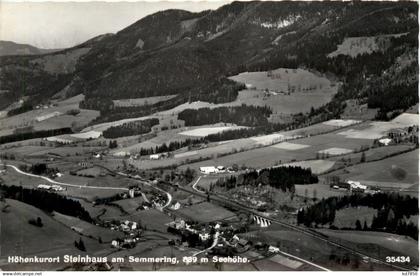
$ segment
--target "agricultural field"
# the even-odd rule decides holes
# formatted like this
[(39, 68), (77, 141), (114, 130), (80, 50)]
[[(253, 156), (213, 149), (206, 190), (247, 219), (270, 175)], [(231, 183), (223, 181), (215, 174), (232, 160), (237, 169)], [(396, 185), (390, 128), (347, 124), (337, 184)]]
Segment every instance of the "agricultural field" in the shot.
[(292, 114), (302, 112), (308, 112), (312, 107), (316, 108), (325, 104), (330, 101), (333, 96), (337, 91), (337, 85), (324, 77), (302, 69), (292, 69), (281, 68), (267, 72), (249, 72), (241, 73), (235, 76), (231, 76), (230, 79), (245, 84), (248, 89), (240, 92), (238, 98), (235, 102), (243, 103), (249, 105), (269, 106), (273, 110), (274, 114)]
[(165, 233), (167, 232), (167, 228), (166, 224), (172, 221), (173, 219), (162, 212), (155, 209), (149, 209), (147, 210), (140, 210), (127, 215), (121, 217), (121, 220), (128, 220), (138, 222), (141, 226), (146, 228), (148, 230), (154, 230)]
[[(274, 151), (270, 151), (271, 155), (275, 152), (279, 152), (283, 155), (290, 156), (290, 160), (294, 159), (293, 154), (297, 152), (302, 152), (305, 148), (312, 149), (307, 145), (303, 145), (300, 139), (289, 143), (284, 146), (280, 142), (301, 137), (308, 137), (322, 133), (334, 131), (340, 127), (327, 124), (325, 122), (303, 128), (271, 134), (232, 140), (212, 143), (208, 144), (206, 148), (189, 151), (182, 149), (175, 152), (175, 159), (172, 158), (159, 160), (136, 160), (131, 162), (135, 166), (149, 169), (176, 165), (180, 165), (185, 168), (191, 165), (190, 164), (184, 165), (181, 164), (184, 162), (201, 158), (207, 158), (216, 159), (222, 155), (230, 154), (229, 156), (236, 152), (241, 152), (246, 150), (250, 150), (264, 146), (271, 145), (275, 148), (278, 148)], [(163, 142), (165, 138), (160, 133), (156, 138), (152, 138), (150, 141), (156, 141)], [(290, 153), (291, 145), (288, 144), (297, 144), (300, 150), (297, 149)], [(157, 146), (154, 144), (150, 144), (147, 140), (138, 145)], [(312, 156), (308, 157), (306, 155), (305, 159), (315, 157), (316, 153), (315, 151)], [(171, 139), (178, 139), (178, 135), (174, 134)], [(120, 148), (115, 151), (120, 154)], [(127, 149), (134, 149), (133, 145)], [(198, 167), (192, 164), (193, 167)], [(278, 161), (277, 159), (274, 163)]]
[(202, 223), (206, 223), (216, 221), (220, 221), (224, 220), (229, 219), (236, 216), (235, 214), (228, 210), (224, 208), (214, 204), (207, 202), (202, 202), (204, 203), (197, 204), (183, 208), (177, 210), (176, 214), (190, 220), (195, 221)]
[(348, 138), (359, 139), (377, 139), (387, 135), (386, 134), (391, 130), (394, 129), (407, 127), (415, 125), (419, 126), (419, 115), (417, 114), (404, 113), (388, 122), (374, 121), (361, 124), (357, 126), (338, 133), (340, 135), (342, 135)]
[(337, 85), (326, 78), (318, 76), (308, 71), (301, 69), (287, 69), (281, 68), (276, 70), (272, 71), (272, 76), (268, 77), (266, 72), (260, 72), (242, 73), (236, 76), (229, 77), (233, 80), (254, 86), (256, 89), (240, 91), (237, 99), (232, 102), (220, 104), (214, 104), (200, 101), (182, 104), (169, 110), (158, 112), (149, 116), (119, 120), (114, 122), (103, 123), (88, 127), (82, 130), (85, 131), (92, 130), (101, 132), (110, 127), (120, 125), (129, 122), (155, 117), (161, 120), (176, 115), (186, 109), (215, 108), (225, 106), (239, 106), (243, 104), (249, 105), (268, 106), (272, 109), (275, 117), (284, 114), (293, 114), (301, 112), (308, 112), (312, 107), (316, 108), (329, 102), (337, 91)]
[(353, 99), (350, 99), (345, 101), (346, 106), (341, 115), (341, 118), (349, 119), (366, 120), (374, 120), (375, 117), (377, 113), (378, 109), (368, 108), (368, 105), (365, 103), (361, 104), (360, 100)]
[(243, 128), (245, 127), (232, 125), (232, 126), (211, 127), (202, 127), (191, 130), (184, 131), (178, 134), (182, 135), (196, 137), (204, 137), (212, 134), (216, 134), (225, 131), (230, 130), (234, 130)]
[(362, 228), (364, 226), (364, 222), (366, 222), (367, 227), (371, 227), (373, 216), (377, 216), (377, 210), (369, 207), (361, 206), (356, 207), (352, 207), (341, 209), (336, 212), (334, 221), (333, 225), (339, 228), (356, 228), (356, 220), (360, 220)]
[(100, 237), (103, 243), (110, 243), (113, 239), (125, 237), (123, 233), (117, 231), (113, 231), (107, 228), (101, 227), (87, 222), (79, 219), (75, 217), (69, 216), (55, 212), (53, 214), (53, 218), (57, 221), (65, 225), (69, 228), (76, 232), (85, 236), (91, 236), (95, 239), (98, 239)]
[(319, 200), (323, 198), (327, 198), (335, 196), (339, 196), (350, 195), (349, 191), (345, 190), (337, 190), (332, 188), (327, 184), (320, 181), (320, 182), (315, 184), (299, 185), (295, 185), (295, 195), (307, 198), (315, 198)]
[(412, 151), (378, 161), (373, 162), (369, 162), (348, 167), (344, 170), (336, 171), (328, 175), (337, 175), (355, 181), (359, 181), (363, 184), (366, 184), (370, 186), (376, 186), (387, 189), (406, 189), (410, 188), (410, 190), (418, 191), (418, 160), (419, 152), (417, 149)]
[[(2, 223), (2, 229), (1, 242), (2, 246), (1, 255), (2, 258), (12, 255), (21, 255), (26, 256), (30, 255), (47, 256), (53, 257), (68, 254), (81, 254), (83, 253), (74, 247), (74, 241), (78, 240), (82, 237), (88, 254), (93, 254), (96, 252), (106, 250), (108, 245), (98, 243), (98, 241), (87, 237), (81, 236), (71, 229), (40, 210), (24, 203), (15, 200), (8, 199), (1, 203), (3, 211), (0, 214), (1, 221), (7, 221), (7, 223)], [(31, 219), (36, 219), (37, 217), (41, 218), (43, 225), (41, 228), (27, 223)]]
[(126, 99), (113, 100), (114, 106), (119, 107), (128, 107), (139, 106), (152, 105), (160, 102), (169, 100), (177, 96), (175, 95), (166, 95), (164, 96), (159, 96), (142, 98)]
[(300, 149), (290, 150), (290, 146), (278, 146), (283, 143), (275, 144), (268, 147), (263, 147), (237, 153), (231, 154), (227, 156), (219, 157), (216, 156), (210, 160), (190, 164), (181, 166), (181, 168), (192, 167), (197, 169), (202, 166), (222, 165), (227, 167), (236, 164), (254, 168), (261, 168), (273, 166), (285, 163), (294, 162), (298, 160), (306, 160), (316, 158), (320, 151), (332, 148), (337, 148), (346, 149), (346, 152), (354, 151), (358, 151), (362, 146), (366, 146), (370, 147), (372, 144), (372, 140), (366, 139), (350, 139), (337, 134), (336, 132), (335, 132), (309, 137), (293, 140), (293, 142), (289, 141), (286, 143), (297, 144), (292, 148), (300, 147)]
[[(315, 263), (324, 267), (332, 269), (335, 271), (346, 270), (350, 269), (356, 258), (347, 252), (324, 242), (307, 235), (304, 235), (298, 232), (285, 229), (278, 225), (272, 224), (263, 231), (252, 231), (240, 235), (246, 239), (253, 241), (259, 240), (268, 242), (274, 246), (278, 247), (282, 250), (306, 260), (310, 260)], [(336, 263), (336, 261), (329, 258), (333, 254), (341, 257), (347, 255), (351, 261), (349, 266)], [(377, 266), (374, 264), (367, 264), (360, 261), (358, 270), (359, 269), (369, 270), (369, 266)], [(313, 266), (310, 270), (314, 270)]]
[[(91, 201), (98, 197), (108, 197), (126, 191), (122, 187), (120, 190), (112, 189), (100, 189), (89, 187), (87, 186), (94, 186), (90, 184), (97, 184), (104, 188), (101, 184), (102, 182), (97, 183), (93, 182), (91, 178), (85, 178), (73, 176), (66, 174), (63, 177), (55, 179), (55, 180), (60, 182), (67, 183), (73, 186), (60, 185), (67, 189), (61, 193), (66, 196), (76, 198), (83, 199)], [(13, 168), (7, 167), (6, 171), (1, 177), (6, 185), (12, 186), (12, 185), (35, 189), (41, 184), (50, 185), (51, 183), (41, 178), (18, 174)], [(111, 184), (117, 184), (116, 182)]]
[(383, 256), (410, 256), (412, 259), (410, 264), (418, 264), (419, 259), (418, 246), (416, 241), (409, 237), (387, 233), (368, 231), (335, 230), (321, 229), (316, 231), (318, 231), (332, 238), (342, 241), (348, 242), (354, 245), (360, 250), (370, 250), (370, 253), (377, 255), (378, 253)]
[[(15, 129), (26, 127), (33, 127), (34, 130), (43, 130), (63, 128), (67, 127), (80, 128), (99, 116), (99, 111), (79, 109), (79, 102), (84, 99), (84, 95), (80, 95), (61, 101), (54, 102), (46, 108), (42, 108), (33, 110), (20, 114), (9, 117), (1, 118), (0, 121), (0, 136), (12, 134)], [(80, 113), (73, 115), (69, 115), (66, 113), (73, 110), (80, 110)]]
[(112, 203), (119, 205), (125, 211), (130, 214), (134, 213), (137, 209), (144, 201), (144, 200), (140, 195), (140, 197), (125, 199), (115, 201)]
[(333, 167), (335, 163), (334, 161), (326, 160), (308, 160), (306, 161), (300, 161), (288, 163), (280, 165), (278, 166), (294, 167), (311, 168), (313, 174), (320, 174), (325, 172), (329, 170)]
[(344, 166), (345, 165), (355, 164), (360, 163), (363, 154), (366, 162), (377, 161), (386, 158), (395, 154), (402, 153), (413, 149), (413, 145), (401, 144), (391, 145), (372, 148), (362, 153), (354, 153), (348, 154), (344, 156), (331, 156), (327, 159), (335, 162), (335, 166), (334, 164), (333, 170)]

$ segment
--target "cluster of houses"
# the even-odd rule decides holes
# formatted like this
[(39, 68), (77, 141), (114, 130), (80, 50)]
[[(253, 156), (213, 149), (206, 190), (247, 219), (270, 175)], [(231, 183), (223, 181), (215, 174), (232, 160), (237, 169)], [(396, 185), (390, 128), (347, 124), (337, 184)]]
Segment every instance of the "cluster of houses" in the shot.
[(132, 238), (116, 239), (111, 242), (111, 246), (115, 248), (123, 249), (127, 249), (134, 248), (139, 240), (141, 239), (137, 237), (136, 238)]
[(394, 143), (398, 143), (406, 141), (415, 142), (413, 141), (418, 141), (418, 137), (419, 127), (415, 125), (407, 127), (391, 129), (387, 134), (387, 136), (380, 139), (377, 141), (382, 145), (387, 146)]
[(44, 184), (40, 184), (36, 187), (39, 189), (43, 190), (59, 192), (67, 190), (65, 189), (67, 188), (57, 185), (50, 185)]
[(114, 231), (120, 231), (125, 233), (129, 233), (134, 230), (137, 230), (139, 227), (138, 223), (126, 220), (121, 222), (120, 223), (119, 225), (113, 224), (111, 224), (110, 229)]
[(198, 234), (199, 237), (201, 241), (207, 241), (211, 236), (210, 232), (213, 227), (215, 230), (220, 228), (220, 224), (216, 224), (214, 227), (207, 225), (209, 226), (203, 226), (199, 227), (188, 224), (188, 223), (181, 219), (178, 219), (174, 221), (167, 224), (168, 226), (173, 228), (179, 231), (184, 231), (189, 232), (194, 234)]

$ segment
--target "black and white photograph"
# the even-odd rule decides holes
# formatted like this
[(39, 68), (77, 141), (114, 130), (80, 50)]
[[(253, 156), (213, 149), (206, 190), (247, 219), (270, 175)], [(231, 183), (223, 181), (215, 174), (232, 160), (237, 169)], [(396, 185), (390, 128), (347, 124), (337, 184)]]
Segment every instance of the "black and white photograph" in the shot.
[(401, 276), (417, 275), (419, 268), (419, 71), (418, 55), (419, 27), (417, 1), (179, 1), (0, 0), (0, 275), (45, 275), (49, 273), (107, 271), (122, 273), (137, 271), (184, 271), (321, 272), (335, 273), (349, 271), (373, 273), (389, 271)]

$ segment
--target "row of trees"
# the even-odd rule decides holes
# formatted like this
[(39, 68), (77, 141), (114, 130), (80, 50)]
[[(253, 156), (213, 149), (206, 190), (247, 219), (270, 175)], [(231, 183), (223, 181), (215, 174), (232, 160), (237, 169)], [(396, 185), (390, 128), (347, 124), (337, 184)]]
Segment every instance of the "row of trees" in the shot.
[(30, 189), (24, 188), (20, 186), (12, 186), (0, 185), (0, 190), (3, 194), (4, 197), (20, 201), (38, 208), (43, 210), (47, 212), (51, 212), (55, 211), (63, 214), (79, 218), (86, 221), (91, 222), (93, 221), (88, 212), (83, 208), (79, 202), (58, 194), (42, 190)]
[(208, 108), (192, 109), (188, 109), (183, 111), (178, 114), (178, 119), (184, 120), (186, 126), (193, 126), (217, 123), (220, 122), (229, 123), (233, 123), (238, 125), (255, 127), (256, 126), (264, 126), (268, 124), (267, 118), (272, 112), (270, 108), (264, 107), (241, 105), (242, 106), (222, 107), (214, 108), (212, 109)]
[(69, 128), (61, 128), (59, 129), (43, 130), (20, 133), (16, 133), (4, 136), (0, 136), (0, 144), (2, 144), (20, 141), (31, 139), (48, 137), (53, 136), (65, 134), (70, 134), (74, 132)]
[[(298, 212), (297, 219), (298, 224), (303, 224), (309, 227), (319, 225), (333, 224), (335, 219), (336, 211), (349, 207), (365, 206), (378, 210), (377, 216), (374, 216), (370, 230), (384, 231), (411, 236), (416, 239), (418, 238), (417, 231), (417, 226), (406, 220), (411, 216), (418, 215), (419, 212), (417, 199), (409, 196), (404, 196), (397, 193), (378, 193), (376, 194), (354, 194), (349, 196), (337, 197), (331, 197), (327, 199), (323, 199), (316, 204), (302, 209)], [(356, 227), (357, 230), (362, 230), (360, 220)]]
[(167, 144), (165, 143), (161, 145), (155, 147), (147, 148), (142, 148), (139, 150), (139, 154), (143, 156), (152, 154), (157, 153), (161, 153), (174, 151), (184, 147), (190, 147), (196, 145), (202, 144), (203, 143), (207, 143), (204, 138), (196, 139), (192, 139), (188, 138), (188, 139), (181, 141), (172, 141)]
[(23, 164), (19, 166), (19, 170), (20, 169), (23, 171), (32, 173), (38, 175), (53, 175), (60, 171), (57, 169), (59, 168), (50, 168), (44, 163), (36, 163), (32, 165), (31, 166)]
[(151, 131), (152, 127), (159, 124), (159, 119), (155, 118), (151, 118), (149, 119), (148, 119), (136, 121), (125, 123), (121, 125), (115, 126), (113, 126), (103, 131), (103, 136), (106, 138), (115, 138), (128, 136), (139, 135), (147, 133)]
[(265, 185), (269, 185), (275, 188), (280, 189), (285, 192), (286, 191), (294, 192), (295, 189), (294, 184), (310, 184), (318, 182), (318, 177), (312, 174), (310, 167), (307, 169), (299, 167), (290, 166), (288, 167), (267, 168), (259, 171), (253, 171), (236, 176), (220, 179), (216, 183), (216, 185), (230, 189), (238, 187), (236, 186), (248, 185), (252, 186)]

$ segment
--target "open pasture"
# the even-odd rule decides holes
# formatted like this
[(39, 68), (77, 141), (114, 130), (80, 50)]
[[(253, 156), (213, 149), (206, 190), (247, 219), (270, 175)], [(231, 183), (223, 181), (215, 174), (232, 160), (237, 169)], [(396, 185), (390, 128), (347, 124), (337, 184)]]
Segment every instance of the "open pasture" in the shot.
[(166, 224), (172, 221), (172, 218), (168, 216), (164, 213), (155, 209), (149, 209), (145, 210), (137, 211), (131, 214), (121, 217), (121, 220), (128, 220), (132, 221), (137, 222), (143, 227), (144, 227), (148, 230), (154, 230), (165, 233), (167, 232), (167, 228)]
[[(275, 145), (267, 147), (261, 147), (220, 157), (215, 156), (210, 160), (203, 161), (181, 166), (181, 168), (185, 168), (188, 166), (193, 167), (197, 169), (201, 166), (211, 166), (215, 165), (232, 166), (233, 164), (244, 165), (248, 167), (261, 168), (277, 165), (280, 163), (288, 163), (310, 159), (314, 159), (319, 151), (334, 147), (341, 148), (341, 147), (354, 150), (359, 150), (361, 146), (370, 146), (373, 141), (366, 139), (349, 139), (334, 133), (326, 133), (328, 134), (319, 135), (295, 140), (289, 143), (304, 145), (309, 146), (304, 148), (293, 150), (279, 148)], [(230, 144), (227, 143), (222, 146), (227, 146)]]
[(346, 168), (346, 173), (342, 170), (336, 171), (330, 174), (341, 176), (351, 180), (365, 182), (370, 181), (376, 185), (381, 186), (380, 183), (388, 184), (392, 183), (393, 188), (407, 188), (407, 184), (419, 184), (418, 175), (418, 162), (419, 154), (418, 150), (412, 151), (378, 161), (360, 164)]
[[(63, 224), (59, 222), (39, 209), (27, 204), (15, 200), (6, 199), (6, 204), (10, 205), (5, 212), (0, 212), (0, 218), (2, 222), (8, 221), (2, 224), (2, 234), (0, 236), (2, 247), (1, 256), (6, 257), (12, 255), (48, 255), (52, 257), (60, 256), (62, 254), (80, 254), (80, 251), (74, 247), (74, 241), (78, 240), (81, 236)], [(108, 248), (108, 245), (100, 244), (95, 240), (86, 237), (82, 237), (88, 253), (92, 254), (98, 251)], [(41, 218), (43, 225), (41, 228), (28, 223), (28, 219), (36, 219), (37, 217)]]
[(302, 149), (309, 147), (308, 145), (299, 144), (295, 143), (284, 142), (277, 144), (273, 145), (273, 147), (281, 149), (290, 150), (292, 151)]
[(188, 139), (199, 139), (199, 136), (189, 136), (188, 133), (193, 133), (200, 132), (199, 130), (203, 128), (212, 130), (213, 129), (218, 130), (225, 127), (231, 127), (235, 128), (237, 126), (230, 126), (229, 124), (219, 123), (218, 124), (206, 125), (202, 126), (190, 127), (183, 127), (176, 129), (170, 129), (159, 132), (151, 138), (144, 141), (139, 142), (138, 139), (129, 139), (126, 137), (118, 139), (118, 143), (123, 146), (111, 151), (114, 155), (117, 153), (133, 153), (138, 152), (142, 147), (147, 149), (156, 147), (166, 143), (167, 145), (171, 142), (180, 142), (184, 141)]
[[(310, 260), (315, 263), (324, 267), (335, 270), (348, 269), (350, 268), (348, 267), (337, 264), (335, 261), (330, 259), (330, 255), (334, 254), (341, 257), (345, 255), (349, 255), (347, 251), (340, 249), (325, 242), (307, 235), (304, 235), (296, 231), (286, 230), (278, 225), (273, 224), (264, 231), (258, 232), (256, 231), (243, 234), (245, 239), (250, 235), (255, 236), (258, 240), (262, 240), (274, 246), (278, 246), (281, 250), (289, 253), (306, 260)], [(368, 264), (360, 263), (359, 269), (363, 269), (368, 270)], [(356, 258), (361, 258), (350, 254), (350, 257), (352, 261)], [(312, 266), (311, 270), (315, 269)]]
[[(414, 147), (410, 145), (400, 144), (392, 145), (372, 148), (364, 152), (365, 158), (367, 162), (373, 161), (385, 158), (390, 155), (395, 154), (402, 152), (407, 151)], [(328, 160), (345, 162), (350, 163), (356, 163), (360, 162), (361, 157), (362, 153), (358, 152), (359, 153), (354, 153), (348, 154), (344, 156), (329, 156)]]
[(183, 135), (195, 137), (204, 137), (212, 134), (216, 134), (225, 131), (230, 130), (234, 130), (244, 128), (241, 126), (237, 126), (234, 125), (230, 126), (210, 127), (206, 127), (196, 128), (192, 130), (190, 130), (184, 131), (178, 134)]
[[(373, 245), (380, 248), (393, 252), (395, 254), (390, 254), (390, 256), (395, 255), (408, 256), (412, 257), (411, 264), (413, 266), (418, 263), (419, 256), (418, 255), (418, 242), (409, 237), (388, 233), (368, 231), (335, 230), (324, 229), (320, 229), (316, 230), (330, 237), (343, 241), (351, 242), (360, 248), (364, 246)], [(373, 249), (376, 251), (371, 253), (375, 254), (375, 256), (379, 252), (386, 253), (379, 249)]]
[(216, 221), (222, 221), (236, 216), (235, 214), (228, 210), (224, 208), (213, 204), (208, 202), (205, 202), (182, 208), (176, 211), (177, 214), (187, 219), (198, 222), (202, 223), (206, 223)]
[[(67, 196), (77, 198), (81, 198), (85, 199), (89, 201), (93, 201), (97, 197), (107, 197), (112, 196), (118, 193), (124, 192), (124, 190), (98, 189), (89, 188), (89, 181), (92, 178), (86, 178), (68, 175), (66, 173), (63, 177), (55, 179), (56, 181), (78, 185), (75, 187), (69, 186), (65, 186), (66, 190), (59, 193)], [(5, 184), (11, 186), (13, 185), (31, 189), (36, 189), (38, 185), (43, 184), (51, 185), (51, 183), (43, 179), (20, 174), (17, 173), (13, 168), (7, 167), (6, 173), (1, 176), (5, 180)]]
[(312, 198), (317, 198), (318, 200), (323, 198), (327, 198), (335, 196), (341, 196), (349, 194), (349, 192), (348, 191), (332, 189), (329, 184), (325, 184), (320, 181), (320, 182), (315, 184), (301, 185), (295, 185), (295, 194), (298, 196)]
[(356, 220), (360, 221), (362, 227), (364, 226), (364, 222), (366, 222), (367, 227), (370, 227), (372, 222), (373, 216), (377, 216), (377, 210), (369, 207), (361, 206), (356, 207), (352, 207), (341, 209), (336, 212), (334, 221), (333, 225), (339, 228), (356, 228)]
[(124, 234), (120, 232), (111, 230), (107, 228), (102, 227), (89, 223), (78, 218), (66, 215), (60, 213), (54, 212), (52, 217), (57, 221), (65, 225), (72, 230), (81, 234), (85, 236), (91, 236), (96, 239), (101, 238), (104, 243), (110, 243), (114, 239), (119, 238), (123, 238)]
[(362, 121), (347, 119), (349, 120), (337, 119), (333, 119), (328, 121), (323, 122), (323, 124), (332, 126), (341, 127), (345, 127), (356, 124), (361, 122)]
[(419, 114), (414, 114), (404, 113), (388, 122), (383, 122), (377, 121), (364, 123), (357, 126), (338, 133), (338, 134), (349, 138), (358, 139), (378, 139), (384, 136), (386, 136), (389, 131), (393, 129), (407, 127), (415, 125), (419, 125)]
[(268, 106), (273, 110), (275, 114), (291, 114), (309, 111), (312, 107), (316, 108), (323, 105), (331, 100), (332, 96), (337, 92), (337, 87), (328, 79), (303, 69), (294, 69), (280, 68), (275, 70), (267, 72), (245, 72), (228, 78), (237, 82), (244, 83), (248, 89), (240, 92), (236, 101), (242, 104)]
[[(59, 101), (51, 105), (47, 108), (42, 108), (29, 111), (24, 113), (9, 117), (1, 118), (0, 121), (0, 136), (11, 134), (13, 133), (14, 129), (25, 127), (33, 126), (34, 130), (43, 130), (60, 128), (71, 127), (80, 127), (85, 125), (95, 118), (99, 116), (99, 111), (79, 109), (79, 102), (84, 99), (84, 95), (78, 95), (63, 101)], [(76, 115), (67, 115), (66, 112), (77, 109), (81, 111)]]
[(140, 197), (124, 199), (112, 202), (122, 207), (127, 213), (131, 214), (135, 212), (136, 212), (136, 210), (144, 201), (142, 197), (140, 195)]
[(348, 154), (353, 152), (353, 150), (349, 149), (333, 147), (334, 148), (330, 148), (323, 150), (317, 151), (321, 154), (334, 155), (339, 155)]
[(333, 167), (335, 163), (334, 161), (326, 160), (308, 160), (306, 161), (299, 161), (280, 165), (278, 166), (295, 167), (310, 168), (314, 174), (319, 174), (327, 171)]

